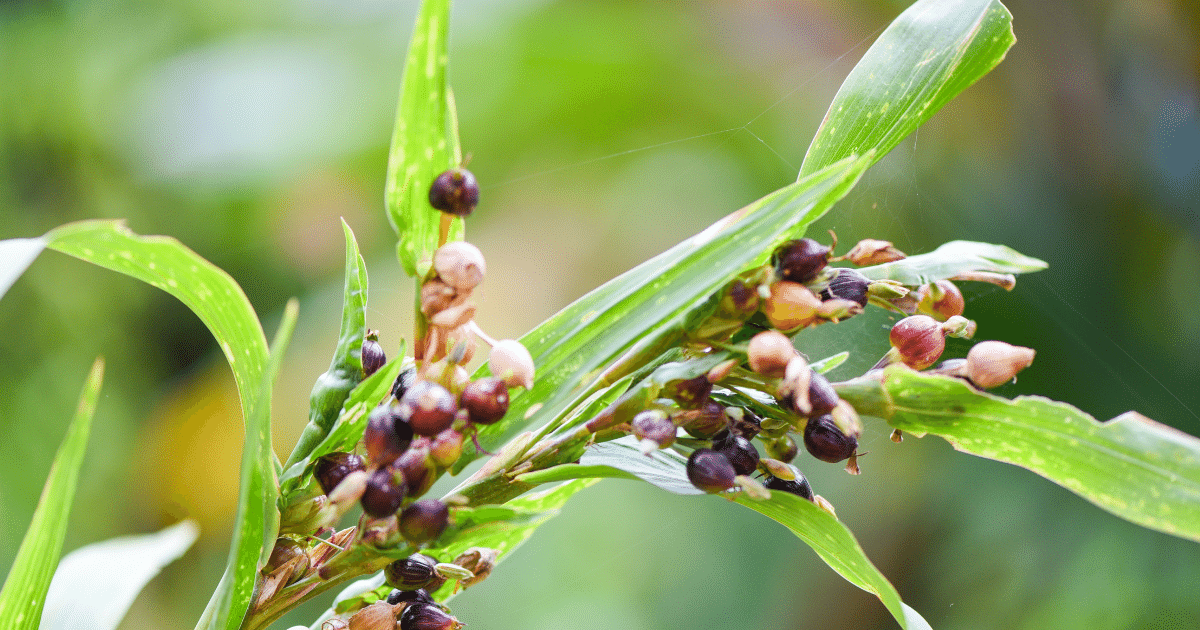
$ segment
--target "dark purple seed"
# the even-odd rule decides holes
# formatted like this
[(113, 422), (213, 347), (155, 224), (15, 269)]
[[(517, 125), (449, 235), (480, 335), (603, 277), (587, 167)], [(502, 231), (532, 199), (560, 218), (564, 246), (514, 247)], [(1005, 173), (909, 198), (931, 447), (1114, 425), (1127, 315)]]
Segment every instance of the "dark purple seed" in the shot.
[(716, 493), (732, 488), (735, 484), (736, 473), (733, 466), (724, 455), (714, 450), (701, 448), (694, 451), (687, 461), (686, 470), (690, 482), (699, 489), (707, 493)]
[(811, 501), (815, 498), (810, 484), (806, 478), (802, 475), (798, 475), (797, 479), (793, 480), (786, 480), (772, 476), (768, 476), (764, 481), (764, 486), (771, 490), (778, 490), (796, 495)]
[(399, 530), (402, 536), (407, 540), (415, 544), (423, 544), (437, 539), (446, 528), (449, 523), (449, 510), (445, 503), (435, 499), (425, 499), (415, 502), (404, 508), (400, 515)]
[(868, 304), (868, 288), (871, 281), (858, 271), (848, 268), (838, 268), (835, 277), (830, 280), (829, 284), (820, 294), (822, 301), (838, 298), (853, 301), (864, 307)]
[(330, 453), (318, 459), (314, 469), (314, 476), (325, 494), (329, 494), (350, 473), (367, 469), (363, 460), (359, 455), (349, 453)]
[(713, 386), (704, 374), (695, 378), (671, 382), (665, 387), (662, 396), (674, 399), (683, 409), (691, 409), (698, 408), (707, 401)]
[(430, 453), (431, 441), (427, 438), (418, 438), (406, 452), (392, 464), (394, 468), (403, 472), (410, 497), (420, 497), (430, 488), (436, 479), (435, 471), (436, 465)]
[(456, 630), (463, 625), (435, 604), (419, 602), (407, 606), (400, 617), (399, 624), (401, 630)]
[(406, 591), (413, 591), (423, 588), (434, 579), (437, 562), (434, 558), (421, 554), (415, 553), (406, 558), (394, 561), (384, 569), (384, 575), (387, 583), (394, 588)]
[(821, 244), (810, 238), (805, 238), (785, 243), (774, 251), (772, 260), (780, 276), (784, 280), (803, 284), (812, 281), (827, 264), (830, 252), (830, 248)]
[(856, 437), (845, 435), (836, 425), (831, 415), (827, 414), (809, 420), (804, 430), (804, 443), (809, 453), (818, 459), (831, 463), (837, 463), (850, 457), (856, 451), (858, 443)]
[(386, 599), (388, 604), (394, 605), (404, 602), (435, 603), (433, 599), (429, 594), (426, 589), (411, 590), (407, 591), (396, 589), (389, 593)]
[(386, 356), (382, 346), (378, 343), (376, 331), (368, 331), (361, 346), (361, 361), (364, 373), (364, 377), (369, 377), (386, 364)]
[(406, 419), (415, 434), (432, 437), (452, 426), (458, 408), (455, 398), (447, 389), (431, 381), (419, 381), (410, 388), (399, 401), (398, 405), (401, 416)]
[(413, 429), (405, 420), (396, 406), (385, 404), (377, 407), (370, 413), (363, 438), (369, 461), (376, 467), (388, 466), (407, 450), (413, 439)]
[(726, 420), (723, 407), (714, 401), (710, 400), (704, 403), (697, 411), (684, 412), (688, 415), (681, 416), (688, 419), (681, 425), (690, 436), (700, 439), (708, 439), (712, 437), (726, 426)]
[(461, 168), (454, 168), (441, 173), (432, 183), (429, 193), (429, 201), (432, 207), (447, 213), (462, 217), (470, 215), (478, 203), (479, 195), (479, 189), (475, 176), (468, 170)]
[(403, 397), (409, 388), (416, 383), (417, 375), (417, 369), (414, 367), (401, 371), (394, 382), (391, 391), (392, 396), (398, 400)]
[(403, 475), (389, 468), (380, 468), (368, 480), (360, 502), (365, 513), (375, 518), (385, 518), (392, 515), (398, 510), (406, 495), (406, 486)]
[(815, 371), (811, 371), (808, 394), (812, 409), (808, 417), (824, 415), (832, 411), (840, 399), (836, 391), (826, 377)]
[(507, 387), (503, 380), (493, 377), (484, 377), (470, 383), (463, 391), (460, 398), (461, 406), (468, 411), (470, 421), (477, 424), (492, 424), (502, 419), (508, 410), (509, 402), (509, 395)]
[(741, 475), (748, 475), (756, 470), (761, 456), (750, 441), (738, 435), (731, 435), (728, 439), (724, 440), (718, 448), (714, 443), (714, 449), (723, 454), (733, 467), (736, 474)]
[(677, 428), (662, 410), (647, 410), (636, 415), (631, 422), (631, 427), (635, 436), (639, 439), (648, 439), (658, 444), (661, 449), (670, 446), (674, 443), (677, 433)]

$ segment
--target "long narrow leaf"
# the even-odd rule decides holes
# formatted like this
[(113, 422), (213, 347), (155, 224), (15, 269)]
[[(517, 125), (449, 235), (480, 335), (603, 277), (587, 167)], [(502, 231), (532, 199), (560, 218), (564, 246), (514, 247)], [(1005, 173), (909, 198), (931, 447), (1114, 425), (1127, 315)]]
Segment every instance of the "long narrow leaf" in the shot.
[[(446, 79), (450, 0), (425, 0), (417, 17), (407, 56), (388, 164), (385, 191), (385, 203), (389, 220), (399, 236), (397, 251), (400, 262), (410, 275), (423, 277), (430, 267), (433, 251), (437, 248), (442, 213), (432, 208), (428, 200), (429, 187), (437, 175), (461, 162), (456, 116)], [(464, 222), (456, 218), (451, 223), (449, 240), (462, 240)]]
[(873, 149), (877, 161), (949, 101), (996, 66), (1015, 42), (1008, 10), (997, 0), (919, 0), (895, 19), (871, 47), (842, 84), (811, 144), (800, 171), (801, 178), (851, 155), (861, 155)]
[(195, 521), (183, 521), (160, 531), (150, 534), (116, 538), (85, 546), (64, 556), (55, 574), (48, 593), (40, 630), (115, 630), (145, 585), (168, 564), (177, 559), (189, 549), (200, 533)]
[(239, 628), (249, 606), (260, 567), (269, 557), (278, 533), (280, 515), (277, 507), (278, 489), (270, 426), (271, 392), (296, 323), (299, 303), (294, 299), (288, 303), (274, 339), (267, 369), (262, 374), (256, 401), (247, 418), (246, 438), (242, 459), (239, 504), (231, 547), (224, 575), (197, 625), (197, 630), (235, 630)]
[(1200, 541), (1200, 439), (1130, 412), (1104, 423), (1067, 404), (1035, 396), (1024, 396), (1011, 400), (975, 390), (962, 380), (893, 367), (886, 370), (883, 384), (856, 381), (850, 389), (842, 388), (852, 403), (888, 420), (891, 425), (917, 437), (930, 433), (945, 438), (959, 451), (1024, 467), (1068, 489), (1111, 513), (1146, 527), (1191, 540)]
[(98, 358), (92, 366), (82, 391), (75, 415), (56, 455), (33, 518), (0, 593), (0, 627), (9, 630), (32, 630), (39, 626), (47, 592), (59, 559), (72, 504), (103, 377), (104, 361)]

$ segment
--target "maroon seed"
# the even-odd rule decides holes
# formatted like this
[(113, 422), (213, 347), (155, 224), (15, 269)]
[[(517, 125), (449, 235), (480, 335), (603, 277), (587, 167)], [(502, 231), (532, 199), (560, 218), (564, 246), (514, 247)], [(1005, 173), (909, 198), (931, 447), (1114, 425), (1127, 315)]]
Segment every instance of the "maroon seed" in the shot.
[(701, 448), (694, 451), (689, 458), (686, 467), (687, 476), (692, 485), (707, 493), (716, 493), (732, 488), (735, 484), (736, 473), (733, 466), (724, 455), (714, 450)]
[(435, 577), (436, 560), (423, 554), (415, 553), (406, 558), (394, 561), (385, 568), (384, 575), (387, 583), (394, 588), (404, 591), (414, 591), (422, 588), (429, 584)]
[(374, 467), (388, 466), (407, 450), (413, 438), (413, 429), (405, 420), (396, 406), (385, 404), (377, 407), (370, 413), (364, 433), (364, 442), (369, 460)]
[(398, 404), (400, 415), (407, 420), (415, 434), (432, 437), (451, 426), (458, 408), (453, 394), (440, 385), (431, 381), (419, 381), (408, 390)]
[(507, 386), (501, 379), (494, 377), (483, 377), (469, 384), (463, 391), (461, 397), (461, 406), (468, 411), (470, 422), (487, 425), (495, 423), (504, 417), (509, 407), (509, 395)]
[(424, 499), (415, 502), (405, 508), (400, 515), (399, 531), (404, 538), (415, 544), (422, 544), (435, 540), (446, 528), (449, 523), (449, 509), (444, 503), (435, 499)]
[(361, 501), (364, 512), (375, 518), (385, 518), (392, 515), (398, 510), (406, 495), (406, 485), (402, 474), (389, 468), (381, 468), (371, 475), (367, 482)]
[(453, 215), (463, 217), (470, 215), (478, 203), (479, 195), (479, 190), (476, 178), (470, 171), (462, 168), (454, 168), (441, 173), (432, 183), (429, 193), (429, 203), (434, 208)]
[(323, 492), (327, 495), (349, 474), (356, 471), (365, 470), (365, 464), (360, 456), (350, 453), (331, 453), (318, 459), (314, 469), (314, 475)]

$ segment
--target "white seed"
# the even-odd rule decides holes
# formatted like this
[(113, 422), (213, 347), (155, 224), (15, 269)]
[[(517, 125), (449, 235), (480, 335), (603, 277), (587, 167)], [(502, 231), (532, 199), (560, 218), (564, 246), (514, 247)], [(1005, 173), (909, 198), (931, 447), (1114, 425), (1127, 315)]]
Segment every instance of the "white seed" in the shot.
[(480, 250), (472, 244), (461, 241), (456, 241), (445, 244), (435, 252), (433, 262), (435, 270), (443, 282), (458, 291), (472, 291), (482, 280), (486, 271), (484, 258)]
[(503, 380), (509, 388), (521, 386), (527, 389), (532, 388), (535, 371), (533, 360), (528, 350), (519, 341), (508, 339), (497, 341), (491, 351), (488, 361), (489, 369), (493, 375)]

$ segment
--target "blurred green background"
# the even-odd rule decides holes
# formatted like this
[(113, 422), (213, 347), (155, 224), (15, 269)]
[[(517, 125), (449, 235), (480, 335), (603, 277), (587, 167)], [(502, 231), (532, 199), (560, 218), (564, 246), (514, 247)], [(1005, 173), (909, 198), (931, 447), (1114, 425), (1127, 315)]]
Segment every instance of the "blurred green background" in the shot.
[[(234, 275), (271, 331), (288, 296), (302, 298), (300, 325), (276, 393), (276, 449), (286, 455), (305, 420), (308, 390), (335, 345), (342, 258), (339, 215), (354, 227), (372, 270), (371, 321), (391, 350), (411, 331), (412, 288), (395, 261), (381, 193), (396, 94), (415, 3), (374, 0), (6, 0), (0, 11), (0, 238), (37, 235), (68, 220), (125, 217), (137, 233), (173, 235)], [(1200, 5), (1186, 0), (1010, 1), (1018, 42), (1006, 61), (885, 158), (811, 234), (834, 228), (843, 244), (865, 237), (886, 238), (911, 255), (957, 237), (1003, 243), (1050, 262), (1050, 270), (1023, 279), (1013, 293), (964, 285), (980, 337), (1036, 347), (1037, 362), (1002, 394), (1038, 393), (1070, 402), (1104, 420), (1131, 408), (1196, 435), (1200, 429)], [(794, 178), (809, 142), (842, 78), (905, 2), (627, 2), (458, 0), (453, 11), (451, 65), (464, 142), (482, 186), (482, 203), (467, 232), (490, 260), (478, 321), (494, 336), (517, 336), (591, 288)], [(0, 303), (0, 565), (10, 565), (91, 360), (104, 354), (108, 373), (65, 549), (194, 517), (204, 529), (200, 542), (143, 593), (122, 627), (191, 628), (220, 575), (235, 505), (241, 427), (232, 379), (204, 326), (173, 298), (124, 277), (46, 252)], [(802, 455), (798, 462), (904, 598), (938, 629), (1200, 628), (1200, 546), (1128, 524), (1026, 471), (962, 455), (934, 438), (891, 444), (881, 423), (869, 420), (861, 478)], [(474, 629), (679, 629), (894, 628), (879, 602), (844, 582), (783, 528), (725, 501), (678, 497), (615, 479), (583, 492), (492, 577), (455, 601), (455, 612)], [(889, 316), (876, 314), (800, 336), (800, 348), (814, 357), (849, 348), (855, 358), (834, 375), (850, 377), (884, 353)], [(320, 605), (288, 619), (308, 623)]]

